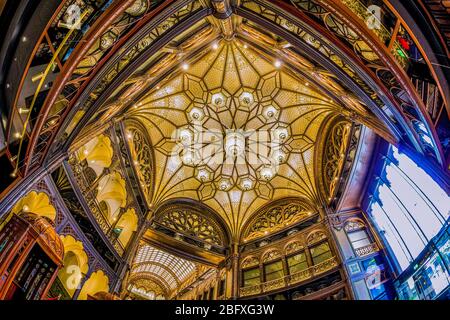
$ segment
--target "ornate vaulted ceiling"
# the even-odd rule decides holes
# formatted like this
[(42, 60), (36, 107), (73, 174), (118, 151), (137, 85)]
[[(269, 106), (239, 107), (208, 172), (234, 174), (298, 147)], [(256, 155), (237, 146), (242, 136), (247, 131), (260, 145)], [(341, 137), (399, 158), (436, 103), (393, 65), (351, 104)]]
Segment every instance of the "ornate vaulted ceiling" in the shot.
[(137, 119), (144, 124), (153, 147), (155, 175), (153, 192), (148, 197), (153, 207), (157, 207), (166, 201), (176, 198), (190, 198), (200, 201), (209, 206), (225, 220), (234, 235), (255, 210), (271, 200), (291, 196), (303, 197), (313, 202), (319, 201), (314, 164), (318, 138), (322, 125), (330, 115), (339, 111), (340, 107), (306, 80), (296, 75), (280, 61), (268, 58), (244, 42), (236, 40), (214, 42), (196, 61), (186, 61), (176, 73), (159, 83), (157, 87), (145, 94), (128, 113), (127, 117)]
[[(254, 21), (235, 15), (222, 19), (210, 14), (210, 6), (216, 7), (218, 2), (194, 1), (167, 14), (167, 19), (148, 26), (147, 35), (109, 72), (78, 111), (91, 113), (91, 119), (80, 133), (71, 148), (76, 149), (113, 118), (124, 123), (130, 151), (143, 195), (150, 209), (149, 219), (163, 205), (178, 199), (197, 201), (207, 206), (224, 221), (234, 241), (238, 240), (245, 224), (254, 213), (274, 200), (295, 197), (303, 200), (315, 212), (334, 194), (323, 189), (335, 189), (351, 132), (351, 122), (356, 121), (371, 128), (389, 140), (395, 140), (390, 127), (385, 126), (359, 98), (342, 84), (340, 78), (324, 68), (311, 57), (294, 48), (292, 44)], [(271, 19), (274, 12), (250, 1), (244, 1), (243, 6)], [(327, 132), (338, 117), (344, 125), (328, 144)], [(130, 65), (135, 65), (124, 81), (115, 83), (115, 78)], [(324, 50), (309, 34), (302, 32), (300, 36), (320, 51)], [(338, 56), (332, 54), (331, 59), (350, 74), (355, 74)], [(292, 31), (301, 31), (284, 19), (278, 19), (277, 23)], [(98, 109), (93, 108), (106, 91), (109, 95)], [(68, 127), (69, 133), (80, 120), (75, 116)], [(143, 51), (153, 45), (161, 48), (157, 51)], [(182, 25), (189, 17), (194, 21), (189, 25)], [(138, 55), (139, 50), (144, 53), (145, 59)], [(217, 7), (217, 13), (226, 9)], [(370, 52), (364, 52), (370, 58)]]

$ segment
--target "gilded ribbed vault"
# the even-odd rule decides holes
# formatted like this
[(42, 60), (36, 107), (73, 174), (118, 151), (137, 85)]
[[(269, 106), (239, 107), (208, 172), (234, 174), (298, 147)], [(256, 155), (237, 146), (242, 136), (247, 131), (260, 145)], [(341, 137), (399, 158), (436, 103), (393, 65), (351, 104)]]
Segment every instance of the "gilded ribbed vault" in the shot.
[(248, 44), (239, 40), (222, 41), (216, 43), (194, 61), (186, 61), (181, 68), (143, 96), (129, 112), (128, 116), (144, 124), (153, 146), (155, 171), (154, 192), (149, 196), (152, 207), (157, 207), (165, 201), (183, 197), (201, 201), (219, 214), (234, 234), (238, 233), (243, 224), (255, 210), (272, 200), (287, 197), (301, 196), (315, 203), (319, 198), (315, 182), (314, 159), (317, 138), (321, 127), (328, 117), (340, 109), (333, 101), (277, 60), (270, 59)]

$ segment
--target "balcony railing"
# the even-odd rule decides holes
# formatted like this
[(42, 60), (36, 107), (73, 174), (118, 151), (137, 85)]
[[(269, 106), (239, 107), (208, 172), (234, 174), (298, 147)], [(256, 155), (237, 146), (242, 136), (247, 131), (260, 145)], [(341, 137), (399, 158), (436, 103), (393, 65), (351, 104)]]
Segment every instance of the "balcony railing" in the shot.
[(355, 249), (355, 252), (358, 257), (362, 257), (378, 251), (379, 251), (378, 245), (376, 243), (372, 243), (363, 247)]
[(106, 236), (116, 251), (119, 255), (123, 255), (124, 251), (124, 247), (123, 246), (115, 235), (111, 232), (112, 228), (111, 224), (108, 221), (103, 212), (100, 208), (100, 206), (93, 192), (89, 186), (90, 185), (87, 178), (84, 173), (83, 167), (75, 161), (72, 161), (71, 165), (73, 166), (73, 173), (79, 187), (84, 197), (89, 208), (97, 223), (97, 224)]
[(328, 271), (333, 269), (338, 266), (338, 262), (335, 256), (331, 258), (311, 267), (293, 274), (285, 276), (281, 278), (273, 280), (259, 284), (240, 288), (240, 297), (244, 297), (257, 295), (263, 293), (265, 293), (289, 286), (295, 285), (318, 276)]

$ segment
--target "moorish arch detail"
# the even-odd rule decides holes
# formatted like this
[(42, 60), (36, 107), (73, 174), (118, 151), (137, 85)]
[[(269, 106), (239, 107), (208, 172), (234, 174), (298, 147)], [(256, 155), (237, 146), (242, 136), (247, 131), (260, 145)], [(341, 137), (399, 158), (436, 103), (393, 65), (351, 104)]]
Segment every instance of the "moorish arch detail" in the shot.
[(338, 187), (339, 186), (343, 168), (346, 160), (347, 152), (352, 134), (352, 124), (340, 116), (333, 119), (323, 127), (324, 133), (322, 137), (321, 146), (316, 154), (318, 164), (315, 169), (319, 172), (315, 176), (319, 178), (318, 185), (324, 200), (330, 202), (335, 195)]
[(317, 212), (312, 205), (300, 198), (285, 198), (271, 203), (267, 206), (261, 209), (246, 223), (246, 227), (244, 227), (241, 239), (245, 242), (259, 238), (271, 233), (277, 232), (287, 228), (291, 227), (295, 224), (308, 219), (313, 216)]
[(154, 187), (155, 166), (154, 161), (154, 153), (151, 139), (148, 135), (147, 131), (140, 122), (140, 121), (132, 119), (127, 119), (125, 122), (126, 137), (128, 142), (129, 151), (142, 189), (148, 203), (151, 199)]
[(219, 218), (211, 209), (200, 203), (195, 203), (191, 201), (183, 200), (175, 200), (163, 205), (156, 211), (153, 223), (154, 224), (168, 228), (177, 233), (178, 233), (199, 239), (207, 243), (223, 247), (227, 246), (229, 241), (229, 235), (224, 223)]
[(153, 296), (154, 300), (159, 296), (166, 298), (167, 292), (167, 288), (155, 277), (143, 275), (142, 276), (136, 277), (131, 279), (128, 285), (129, 290), (133, 293), (140, 295), (144, 295), (150, 298)]

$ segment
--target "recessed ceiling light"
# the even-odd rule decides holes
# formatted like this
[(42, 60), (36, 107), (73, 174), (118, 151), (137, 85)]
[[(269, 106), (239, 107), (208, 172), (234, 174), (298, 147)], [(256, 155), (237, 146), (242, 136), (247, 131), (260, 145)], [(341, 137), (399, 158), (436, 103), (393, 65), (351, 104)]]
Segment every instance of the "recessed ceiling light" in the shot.
[(217, 94), (213, 94), (211, 100), (212, 104), (217, 107), (221, 107), (225, 105), (225, 96), (221, 93), (215, 93)]
[(272, 169), (268, 167), (261, 169), (260, 173), (262, 178), (267, 181), (271, 180), (273, 178), (274, 174)]
[(204, 113), (202, 109), (195, 107), (194, 108), (193, 107), (189, 113), (189, 115), (192, 121), (201, 121), (204, 117)]
[(278, 111), (274, 106), (270, 105), (263, 109), (263, 116), (268, 120), (270, 120), (276, 118), (278, 114)]
[(188, 129), (182, 129), (179, 134), (179, 138), (181, 142), (185, 145), (190, 144), (192, 140), (192, 132)]
[(254, 98), (252, 93), (245, 91), (240, 95), (239, 100), (242, 105), (247, 107), (248, 106), (254, 102)]
[(187, 70), (189, 69), (189, 65), (187, 63), (183, 63), (182, 65), (182, 69), (186, 71)]
[(198, 172), (197, 178), (201, 181), (203, 181), (204, 182), (209, 180), (209, 175), (208, 171), (204, 169), (200, 169)]
[(280, 128), (275, 129), (274, 134), (275, 139), (279, 141), (283, 141), (287, 139), (288, 137), (288, 131), (287, 129), (283, 127), (278, 127)]
[(188, 152), (183, 155), (182, 160), (185, 165), (189, 165), (193, 164), (193, 157), (192, 153)]
[(275, 151), (273, 155), (274, 160), (279, 164), (283, 163), (286, 159), (286, 154), (283, 152), (279, 150), (277, 151)]
[(214, 44), (213, 42), (212, 48), (215, 50), (217, 50), (219, 46), (217, 42), (215, 42)]
[(250, 190), (253, 186), (253, 181), (251, 179), (247, 178), (246, 178), (242, 180), (241, 184), (241, 188), (244, 190)]
[(27, 41), (27, 37), (25, 36), (22, 37), (22, 42), (26, 42)]
[(279, 60), (275, 60), (274, 65), (276, 68), (280, 68), (282, 64), (283, 63)]
[(228, 181), (224, 179), (225, 180), (220, 181), (219, 186), (222, 191), (227, 191), (230, 187), (231, 186), (229, 181)]

